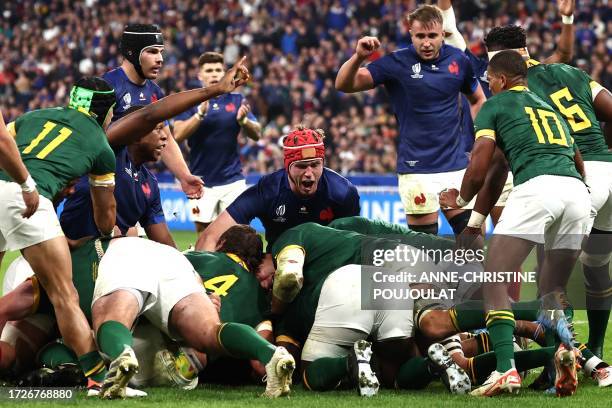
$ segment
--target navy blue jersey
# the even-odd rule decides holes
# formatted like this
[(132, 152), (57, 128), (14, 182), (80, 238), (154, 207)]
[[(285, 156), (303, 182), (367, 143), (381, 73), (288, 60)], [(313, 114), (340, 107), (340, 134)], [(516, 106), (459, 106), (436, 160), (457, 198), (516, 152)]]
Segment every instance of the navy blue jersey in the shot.
[(442, 45), (439, 58), (427, 62), (420, 59), (412, 45), (407, 48), (398, 50), (375, 61), (367, 66), (375, 85), (384, 84), (387, 91), (399, 125), (399, 140), (397, 164), (397, 172), (401, 174), (410, 173), (437, 173), (457, 170), (465, 168), (468, 162), (465, 152), (462, 120), (459, 108), (459, 93), (471, 94), (476, 91), (478, 84), (469, 61), (465, 54), (454, 46)]
[[(127, 146), (116, 151), (115, 197), (117, 205), (116, 224), (124, 234), (138, 222), (144, 227), (154, 224), (165, 222), (157, 179), (144, 165), (136, 167), (132, 163), (129, 156)], [(60, 223), (66, 236), (71, 239), (77, 239), (88, 235), (99, 236), (99, 232), (94, 221), (92, 203), (89, 190), (88, 177), (82, 177), (75, 187), (75, 193), (67, 198), (60, 219)]]
[(227, 208), (228, 212), (238, 224), (249, 224), (255, 217), (260, 219), (266, 231), (266, 238), (269, 249), (281, 233), (292, 227), (308, 222), (314, 222), (325, 225), (335, 219), (350, 216), (360, 215), (359, 195), (355, 186), (345, 178), (331, 170), (324, 168), (315, 195), (309, 198), (301, 198), (295, 195), (290, 189), (287, 172), (283, 169), (262, 177), (257, 184), (250, 187), (244, 192)]
[[(244, 100), (243, 94), (235, 93), (230, 93), (209, 100), (209, 107), (204, 118), (198, 127), (188, 140), (190, 151), (190, 158), (189, 167), (192, 174), (199, 176), (203, 179), (207, 187), (228, 184), (243, 178), (239, 154), (238, 138), (241, 128), (236, 119), (237, 112)], [(197, 112), (197, 106), (175, 117), (179, 120), (187, 120)], [(247, 115), (248, 119), (255, 121), (255, 117), (250, 111)]]
[(132, 106), (143, 105), (147, 105), (156, 101), (164, 97), (164, 94), (160, 87), (152, 81), (147, 79), (144, 85), (138, 85), (131, 82), (121, 67), (108, 71), (102, 77), (114, 87), (116, 98), (116, 104), (114, 108), (112, 121), (114, 122), (124, 116), (125, 111)]

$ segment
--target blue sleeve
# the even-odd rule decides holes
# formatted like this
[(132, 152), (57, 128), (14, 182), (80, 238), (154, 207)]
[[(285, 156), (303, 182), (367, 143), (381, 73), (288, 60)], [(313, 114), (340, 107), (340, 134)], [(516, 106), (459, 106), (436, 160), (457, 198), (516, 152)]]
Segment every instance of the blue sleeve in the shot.
[(246, 190), (231, 204), (227, 207), (227, 211), (238, 224), (249, 224), (254, 218), (262, 216), (265, 212), (265, 198), (261, 193), (259, 187), (259, 183), (250, 187)]
[(469, 59), (466, 55), (462, 53), (462, 63), (464, 67), (464, 81), (461, 88), (461, 92), (467, 95), (471, 95), (477, 90), (479, 83), (475, 75), (474, 70), (471, 63)]
[(343, 217), (356, 216), (360, 216), (360, 197), (356, 187), (351, 185), (349, 190), (346, 195), (342, 209), (343, 210), (341, 214), (338, 214), (338, 218)]
[(386, 82), (390, 80), (394, 79), (392, 73), (391, 64), (393, 60), (389, 54), (369, 64), (366, 68), (370, 72), (375, 86)]
[(149, 204), (147, 211), (139, 221), (142, 227), (154, 224), (164, 223), (166, 222), (161, 202), (159, 187), (155, 182), (152, 194), (152, 198)]

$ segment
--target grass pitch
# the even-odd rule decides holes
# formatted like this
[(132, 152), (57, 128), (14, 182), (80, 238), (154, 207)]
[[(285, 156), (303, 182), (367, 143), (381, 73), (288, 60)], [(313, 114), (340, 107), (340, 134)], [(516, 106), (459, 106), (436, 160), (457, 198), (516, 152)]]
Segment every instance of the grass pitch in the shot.
[[(111, 402), (85, 398), (83, 391), (72, 401), (35, 401), (29, 400), (17, 401), (6, 399), (7, 389), (0, 389), (0, 407), (61, 406), (96, 407), (111, 405), (121, 407), (190, 408), (215, 407), (309, 407), (326, 408), (345, 407), (349, 408), (362, 407), (433, 407), (486, 406), (523, 408), (532, 407), (542, 408), (547, 407), (612, 407), (612, 387), (603, 389), (598, 388), (595, 382), (588, 378), (581, 378), (577, 394), (569, 398), (560, 399), (553, 396), (525, 389), (517, 396), (506, 395), (490, 399), (450, 395), (439, 382), (432, 383), (424, 390), (414, 391), (381, 390), (377, 397), (369, 399), (361, 399), (354, 391), (338, 391), (323, 393), (306, 392), (301, 385), (294, 386), (291, 397), (275, 400), (259, 398), (264, 386), (225, 387), (205, 384), (192, 391), (186, 391), (168, 388), (150, 388), (145, 390), (150, 394), (146, 399)], [(576, 311), (575, 324), (579, 340), (586, 341), (588, 330), (585, 311)], [(184, 250), (195, 241), (195, 232), (174, 231), (173, 235), (180, 249)], [(608, 357), (612, 356), (612, 325), (608, 325), (604, 355)], [(0, 272), (1, 279), (7, 266), (19, 253), (6, 253)], [(524, 382), (525, 386), (530, 384), (540, 370), (528, 375)], [(531, 298), (535, 292), (533, 287), (525, 286), (524, 294)], [(534, 266), (535, 259), (531, 257), (525, 262), (525, 271)], [(571, 279), (582, 280), (582, 272), (577, 268)]]

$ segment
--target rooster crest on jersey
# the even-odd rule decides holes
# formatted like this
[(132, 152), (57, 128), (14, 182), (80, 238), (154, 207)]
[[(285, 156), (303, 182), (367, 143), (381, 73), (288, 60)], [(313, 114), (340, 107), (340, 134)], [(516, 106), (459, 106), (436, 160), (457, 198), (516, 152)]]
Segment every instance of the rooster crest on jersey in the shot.
[(325, 153), (324, 144), (323, 140), (325, 136), (323, 130), (317, 129), (313, 130), (299, 125), (297, 128), (284, 137), (282, 144), (283, 144), (285, 169), (288, 171), (291, 164), (298, 161), (307, 160), (318, 158), (324, 159)]

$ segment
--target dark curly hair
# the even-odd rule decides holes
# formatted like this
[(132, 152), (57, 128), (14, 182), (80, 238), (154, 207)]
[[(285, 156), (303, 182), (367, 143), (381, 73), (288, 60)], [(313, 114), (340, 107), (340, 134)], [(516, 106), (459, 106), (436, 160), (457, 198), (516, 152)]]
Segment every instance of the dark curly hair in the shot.
[(238, 256), (247, 266), (251, 273), (255, 273), (261, 264), (263, 259), (263, 244), (260, 236), (253, 228), (247, 225), (238, 224), (231, 227), (220, 236), (217, 246), (217, 251), (228, 253), (232, 253)]
[(515, 25), (507, 25), (502, 27), (494, 27), (487, 35), (484, 40), (486, 46), (488, 51), (497, 51), (507, 49), (517, 49), (526, 47), (526, 33), (524, 29)]

